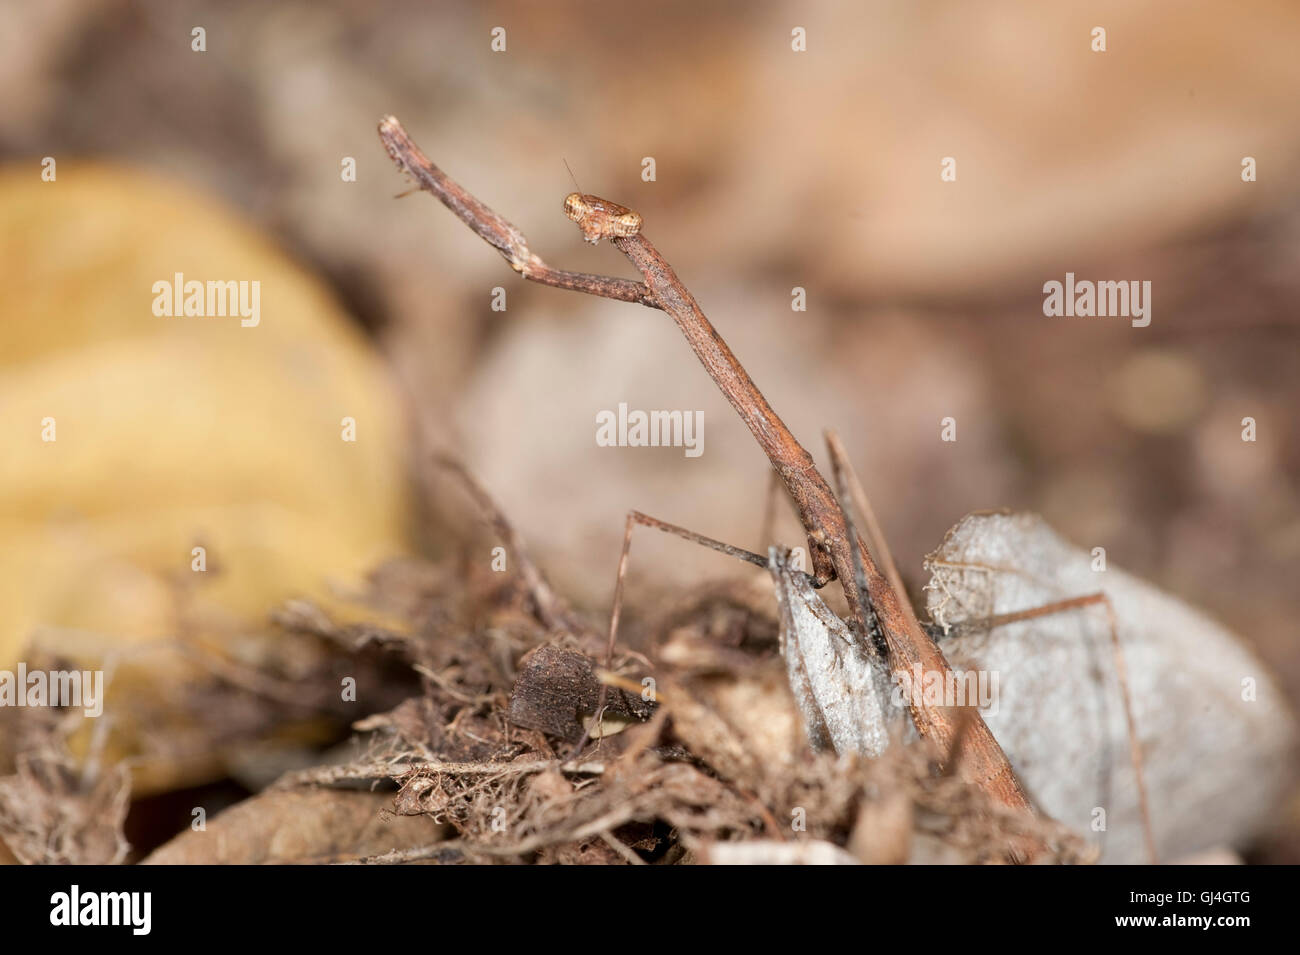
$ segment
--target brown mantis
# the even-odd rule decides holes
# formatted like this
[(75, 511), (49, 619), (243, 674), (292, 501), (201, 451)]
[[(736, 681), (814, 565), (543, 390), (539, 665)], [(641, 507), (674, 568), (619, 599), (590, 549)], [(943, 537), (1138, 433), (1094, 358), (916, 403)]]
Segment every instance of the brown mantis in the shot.
[[(795, 611), (820, 615), (824, 606), (813, 590), (838, 579), (849, 609), (847, 627), (824, 620), (834, 639), (877, 658), (877, 672), (900, 682), (916, 672), (951, 677), (949, 662), (914, 614), (867, 502), (837, 438), (829, 438), (839, 492), (836, 496), (808, 453), (780, 419), (662, 255), (641, 232), (640, 216), (622, 206), (577, 192), (565, 200), (565, 213), (581, 227), (588, 242), (607, 237), (640, 271), (644, 282), (554, 269), (531, 251), (523, 233), (449, 178), (424, 155), (394, 117), (387, 117), (379, 125), (380, 138), (395, 163), (447, 206), (525, 278), (540, 283), (662, 309), (672, 317), (700, 361), (764, 451), (792, 501), (808, 540), (811, 575), (795, 572), (777, 552), (765, 558), (633, 512), (627, 519), (606, 653), (611, 656), (619, 622), (632, 528), (638, 524), (657, 527), (771, 569), (790, 629)], [(912, 693), (903, 700), (917, 732), (949, 757), (950, 769), (998, 805), (1014, 812), (1033, 813), (1031, 803), (1007, 756), (978, 711)], [(1125, 692), (1124, 709), (1148, 848), (1154, 853), (1133, 712)], [(993, 619), (993, 624), (1007, 624), (1034, 615), (1107, 603), (1105, 596), (1091, 595)], [(1012, 859), (1030, 860), (1043, 848), (1028, 837), (1007, 848)], [(874, 547), (868, 548), (840, 501), (853, 500)], [(1118, 673), (1124, 681), (1123, 655), (1113, 625), (1111, 631)], [(800, 696), (798, 666), (792, 662), (792, 685)], [(828, 724), (823, 727), (833, 743), (837, 732)]]
[[(784, 425), (660, 253), (641, 234), (619, 235), (612, 229), (603, 231), (645, 276), (645, 283), (552, 269), (530, 250), (522, 233), (442, 173), (409, 138), (395, 117), (386, 117), (379, 126), (380, 137), (393, 160), (493, 246), (528, 280), (661, 308), (673, 318), (705, 368), (754, 435), (788, 490), (808, 535), (815, 580), (818, 586), (838, 577), (860, 638), (879, 637), (886, 645), (892, 669), (909, 673), (914, 667), (945, 674), (949, 668), (942, 654), (921, 628), (913, 612), (878, 569), (862, 541), (850, 532), (846, 516), (810, 456)], [(962, 737), (961, 776), (1013, 811), (1032, 812), (1031, 806), (1007, 758), (977, 713)], [(958, 717), (947, 708), (918, 701), (910, 707), (917, 729), (944, 751), (952, 751), (958, 739)], [(630, 520), (619, 574), (625, 573)], [(618, 605), (611, 618), (611, 638), (617, 629)]]

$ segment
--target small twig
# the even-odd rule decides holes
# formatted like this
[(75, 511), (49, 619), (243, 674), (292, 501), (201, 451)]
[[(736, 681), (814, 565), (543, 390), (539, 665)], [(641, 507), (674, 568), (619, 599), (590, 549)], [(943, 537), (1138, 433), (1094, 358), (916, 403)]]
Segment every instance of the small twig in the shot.
[(544, 760), (506, 763), (494, 762), (449, 762), (413, 759), (393, 762), (375, 761), (337, 766), (321, 766), (284, 774), (272, 788), (281, 789), (307, 785), (323, 785), (352, 780), (375, 780), (393, 778), (410, 773), (458, 775), (492, 775), (500, 777), (531, 774), (553, 769), (571, 775), (603, 775), (606, 765), (598, 760), (581, 763)]
[(437, 858), (460, 859), (464, 854), (463, 843), (459, 840), (448, 840), (447, 842), (403, 849), (394, 849), (384, 853), (339, 863), (343, 865), (397, 865)]
[(455, 476), (474, 500), (485, 520), (490, 524), (505, 543), (534, 602), (538, 619), (547, 629), (579, 632), (581, 626), (564, 600), (558, 596), (532, 559), (521, 537), (491, 496), (474, 477), (460, 460), (448, 454), (436, 453), (433, 457), (435, 463)]
[(311, 785), (326, 786), (345, 781), (372, 781), (383, 780), (407, 772), (415, 763), (400, 761), (375, 760), (367, 763), (317, 766), (284, 774), (271, 785), (270, 789), (285, 789)]
[(356, 860), (350, 864), (399, 864), (444, 856), (465, 855), (483, 855), (496, 857), (525, 856), (561, 841), (577, 843), (594, 836), (603, 838), (617, 828), (635, 818), (637, 811), (625, 805), (566, 832), (560, 841), (552, 834), (538, 834), (514, 844), (473, 843), (459, 839), (419, 847), (397, 850)]
[(453, 681), (449, 680), (425, 664), (415, 663), (411, 668), (417, 673), (423, 676), (450, 696), (462, 702), (475, 706), (481, 703), (492, 699), (493, 693), (488, 693), (475, 696), (464, 693), (457, 689)]

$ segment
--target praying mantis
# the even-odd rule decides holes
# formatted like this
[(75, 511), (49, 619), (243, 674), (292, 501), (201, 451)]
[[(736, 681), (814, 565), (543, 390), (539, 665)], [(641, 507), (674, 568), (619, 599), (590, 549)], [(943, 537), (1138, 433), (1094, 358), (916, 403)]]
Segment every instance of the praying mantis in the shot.
[[(531, 251), (522, 232), (448, 177), (426, 157), (393, 116), (380, 121), (379, 136), (394, 162), (498, 251), (514, 270), (530, 281), (661, 309), (673, 319), (700, 361), (767, 456), (790, 499), (807, 536), (811, 573), (795, 568), (781, 548), (760, 556), (635, 512), (628, 514), (606, 647), (607, 660), (612, 658), (621, 611), (632, 532), (635, 526), (653, 526), (769, 569), (781, 610), (783, 647), (793, 691), (814, 744), (877, 754), (904, 723), (948, 757), (950, 769), (1006, 811), (1033, 814), (1036, 807), (997, 737), (979, 710), (921, 692), (894, 694), (889, 686), (904, 686), (918, 674), (944, 683), (954, 676), (948, 657), (916, 617), (857, 480), (836, 437), (829, 441), (839, 496), (818, 470), (813, 458), (786, 427), (668, 263), (643, 234), (641, 216), (622, 205), (579, 192), (567, 196), (563, 209), (591, 243), (606, 238), (641, 272), (644, 282), (554, 269)], [(1132, 771), (1128, 786), (1150, 860), (1158, 855), (1144, 783), (1141, 737), (1126, 684), (1125, 656), (1110, 598), (1094, 593), (1061, 599), (1052, 591), (1036, 610), (992, 599), (982, 627), (1008, 627), (1051, 614), (1097, 606), (1106, 610)], [(1050, 737), (1017, 738), (1020, 768), (1033, 773), (1035, 791), (1050, 785), (1039, 770), (1054, 746)], [(1001, 641), (994, 656), (1007, 668), (1037, 649), (1023, 639)], [(838, 580), (848, 608), (847, 620), (836, 617), (815, 591)], [(1032, 861), (1045, 847), (1028, 837), (1006, 847), (1009, 860)], [(969, 642), (949, 643), (949, 652), (981, 667), (989, 651)], [(1144, 652), (1144, 663), (1157, 682), (1143, 681), (1144, 692), (1155, 692), (1170, 663), (1155, 667)], [(873, 547), (858, 534), (844, 502), (853, 498)], [(1051, 812), (1056, 804), (1077, 809), (1077, 798), (1042, 798), (1038, 800)], [(1285, 717), (1266, 748), (1271, 753), (1287, 735)], [(1087, 662), (1064, 653), (1061, 666), (1083, 669)], [(1109, 745), (1114, 738), (1108, 719), (1098, 735)], [(603, 684), (594, 720), (598, 723), (607, 693)], [(1227, 706), (1215, 716), (1230, 720), (1236, 712)], [(1066, 695), (1076, 693), (1072, 680), (1063, 680)], [(1232, 640), (1215, 636), (1217, 650)]]

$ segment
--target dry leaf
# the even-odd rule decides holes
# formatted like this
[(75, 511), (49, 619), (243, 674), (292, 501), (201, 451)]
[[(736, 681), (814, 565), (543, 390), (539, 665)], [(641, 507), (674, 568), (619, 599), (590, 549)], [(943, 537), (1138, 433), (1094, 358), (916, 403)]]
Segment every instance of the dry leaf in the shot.
[(0, 778), (0, 839), (20, 862), (31, 864), (121, 864), (129, 848), (122, 834), (129, 801), (130, 781), (126, 767), (120, 764), (98, 774), (81, 769), (67, 750), (62, 728), (41, 722), (30, 729), (31, 740), (16, 757), (16, 774)]
[[(1268, 816), (1287, 780), (1294, 723), (1265, 668), (1233, 634), (1190, 606), (1117, 569), (1093, 572), (1093, 556), (1064, 542), (1037, 514), (971, 514), (954, 527), (926, 564), (932, 573), (928, 604), (931, 616), (945, 627), (1104, 590), (1115, 608), (1138, 734), (1143, 749), (1152, 820), (1161, 858), (1169, 859), (1220, 845), (1239, 845)], [(1063, 613), (953, 638), (940, 644), (955, 668), (985, 670), (999, 675), (998, 707), (985, 718), (1040, 807), (1059, 821), (1092, 836), (1103, 849), (1103, 862), (1138, 862), (1144, 859), (1133, 768), (1106, 616), (1102, 608)], [(1100, 809), (1105, 812), (1105, 832), (1094, 830)]]
[(774, 581), (781, 622), (781, 651), (787, 663), (791, 688), (804, 719), (810, 742), (816, 748), (878, 756), (889, 746), (891, 729), (898, 725), (904, 711), (893, 699), (888, 668), (850, 632), (846, 624), (825, 605), (802, 572), (789, 566), (788, 555), (774, 546), (769, 553), (769, 565)]
[[(1264, 667), (1230, 632), (1180, 601), (1113, 567), (1094, 573), (1092, 555), (1067, 544), (1035, 514), (971, 514), (949, 532), (940, 548), (927, 558), (929, 613), (949, 633), (939, 644), (956, 672), (979, 676), (993, 695), (982, 714), (1041, 811), (1091, 838), (1108, 863), (1145, 861), (1137, 788), (1105, 608), (1077, 609), (991, 628), (979, 624), (986, 619), (1104, 590), (1115, 608), (1145, 769), (1154, 833), (1161, 858), (1177, 858), (1220, 845), (1240, 845), (1266, 820), (1289, 778), (1294, 722)], [(902, 692), (889, 684), (888, 669), (870, 653), (856, 649), (852, 635), (802, 579), (774, 557), (772, 568), (782, 612), (782, 637), (794, 691), (813, 743), (871, 754), (881, 751), (893, 734), (915, 736), (904, 717)]]
[(392, 850), (423, 846), (442, 841), (447, 828), (425, 816), (397, 816), (391, 813), (392, 794), (359, 790), (312, 788), (308, 789), (272, 790), (250, 797), (208, 821), (205, 831), (186, 830), (142, 860), (147, 864), (313, 864), (340, 862), (381, 855)]

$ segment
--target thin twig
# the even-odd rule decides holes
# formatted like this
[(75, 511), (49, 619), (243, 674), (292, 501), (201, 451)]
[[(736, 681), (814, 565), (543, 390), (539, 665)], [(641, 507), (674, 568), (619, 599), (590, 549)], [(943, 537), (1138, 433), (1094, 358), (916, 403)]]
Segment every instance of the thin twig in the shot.
[(397, 865), (430, 859), (450, 859), (459, 861), (464, 856), (463, 843), (459, 840), (450, 840), (446, 842), (403, 849), (393, 849), (381, 854), (373, 855), (341, 863), (343, 865)]
[(550, 769), (573, 775), (603, 775), (606, 765), (598, 760), (583, 763), (563, 762), (556, 760), (535, 760), (506, 763), (494, 762), (447, 762), (432, 760), (411, 759), (388, 762), (378, 760), (367, 763), (312, 767), (301, 771), (287, 773), (274, 783), (273, 788), (281, 789), (307, 785), (327, 785), (338, 782), (357, 780), (382, 780), (413, 772), (424, 774), (512, 776), (543, 772)]
[(434, 463), (455, 475), (473, 499), (483, 516), (505, 543), (517, 566), (527, 589), (533, 599), (539, 621), (549, 629), (578, 632), (583, 628), (566, 603), (553, 589), (532, 559), (522, 538), (489, 493), (474, 477), (460, 460), (449, 454), (434, 453)]

